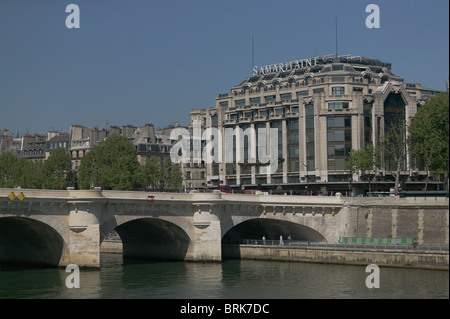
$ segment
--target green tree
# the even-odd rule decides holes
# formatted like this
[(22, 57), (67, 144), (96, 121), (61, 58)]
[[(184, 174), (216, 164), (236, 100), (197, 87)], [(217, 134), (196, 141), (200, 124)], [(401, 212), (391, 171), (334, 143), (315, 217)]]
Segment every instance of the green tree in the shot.
[(371, 191), (371, 181), (374, 177), (378, 169), (381, 164), (379, 160), (379, 149), (374, 147), (373, 145), (367, 145), (364, 149), (356, 150), (351, 150), (349, 154), (348, 158), (346, 162), (346, 169), (348, 169), (352, 175), (356, 173), (361, 173), (361, 176), (367, 180), (369, 188), (369, 194)]
[(179, 166), (171, 162), (170, 157), (164, 156), (161, 164), (162, 174), (161, 185), (162, 190), (173, 190), (181, 188), (183, 178), (180, 170)]
[(82, 160), (80, 165), (78, 177), (82, 188), (87, 189), (98, 183), (103, 189), (116, 190), (132, 190), (135, 173), (138, 166), (136, 149), (132, 143), (126, 137), (118, 135), (112, 135), (97, 146), (94, 146), (91, 150)]
[(168, 156), (154, 156), (147, 158), (145, 164), (139, 167), (136, 174), (136, 181), (145, 187), (153, 190), (160, 191), (172, 190), (180, 188), (182, 183), (182, 176), (178, 165), (172, 163)]
[(401, 170), (406, 168), (407, 147), (406, 128), (406, 123), (402, 117), (397, 117), (386, 130), (381, 142), (382, 151), (384, 154), (384, 166), (386, 170), (391, 172), (395, 178), (395, 194), (398, 194), (398, 189), (399, 187)]
[(158, 185), (160, 178), (160, 171), (159, 158), (155, 156), (147, 157), (143, 165), (139, 166), (136, 172), (136, 181), (141, 184), (144, 188), (148, 188), (154, 190), (158, 189)]
[(0, 155), (0, 187), (5, 188), (10, 188), (20, 186), (24, 188), (41, 188), (41, 172), (42, 162), (40, 161), (33, 162), (24, 158), (20, 158), (9, 152), (7, 152)]
[[(449, 154), (449, 96), (448, 92), (444, 92), (434, 98), (427, 101), (419, 110), (413, 119), (409, 128), (409, 135), (408, 142), (413, 155), (423, 161), (428, 175), (431, 170), (431, 172), (438, 174), (444, 173), (447, 180), (449, 168), (448, 162)], [(428, 180), (428, 176), (427, 177), (425, 187), (426, 191)]]
[(42, 167), (43, 179), (43, 184), (44, 188), (49, 189), (65, 189), (69, 181), (68, 176), (72, 166), (71, 161), (71, 156), (67, 151), (62, 148), (56, 148), (51, 154), (48, 159), (44, 162)]

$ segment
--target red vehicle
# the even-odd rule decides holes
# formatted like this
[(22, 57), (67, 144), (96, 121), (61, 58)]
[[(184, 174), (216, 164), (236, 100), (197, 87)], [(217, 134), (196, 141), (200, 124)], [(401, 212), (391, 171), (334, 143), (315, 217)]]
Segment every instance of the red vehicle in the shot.
[(218, 188), (222, 193), (232, 193), (231, 187), (228, 185), (219, 185)]

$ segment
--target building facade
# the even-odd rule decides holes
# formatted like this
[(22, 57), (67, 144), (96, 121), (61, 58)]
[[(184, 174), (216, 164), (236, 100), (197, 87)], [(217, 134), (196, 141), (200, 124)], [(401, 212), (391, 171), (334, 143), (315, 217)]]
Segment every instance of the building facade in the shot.
[[(408, 125), (420, 106), (429, 98), (437, 95), (439, 91), (422, 88), (420, 84), (409, 84), (392, 72), (391, 64), (376, 59), (348, 56), (325, 56), (253, 68), (253, 73), (228, 93), (216, 95), (216, 106), (205, 110), (205, 127), (215, 127), (222, 133), (221, 160), (207, 165), (205, 182), (209, 185), (227, 184), (237, 189), (256, 187), (275, 190), (328, 194), (335, 191), (346, 191), (364, 182), (357, 174), (351, 176), (344, 166), (351, 149), (358, 150), (370, 145), (378, 146), (388, 128), (398, 116), (403, 118)], [(276, 132), (278, 165), (275, 173), (267, 174), (267, 168), (258, 163), (258, 154), (251, 156), (248, 147), (250, 140), (258, 141), (258, 134), (267, 134), (271, 129)], [(427, 175), (409, 154), (402, 168), (402, 179), (412, 183), (419, 182)], [(375, 179), (380, 190), (392, 187), (392, 177), (384, 162)], [(234, 129), (235, 134), (233, 142), (225, 143), (226, 129)], [(226, 161), (225, 155), (233, 156), (234, 162)], [(244, 158), (237, 159), (243, 147)], [(251, 137), (251, 131), (256, 132), (256, 137)], [(244, 142), (238, 147), (236, 141)], [(271, 142), (267, 139), (267, 150)]]

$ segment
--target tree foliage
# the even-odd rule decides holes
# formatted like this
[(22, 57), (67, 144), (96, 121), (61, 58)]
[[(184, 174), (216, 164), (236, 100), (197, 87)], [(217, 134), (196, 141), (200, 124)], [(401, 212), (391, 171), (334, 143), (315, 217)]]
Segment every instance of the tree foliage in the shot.
[(409, 128), (409, 135), (408, 142), (413, 155), (422, 160), (426, 170), (436, 173), (446, 173), (448, 176), (449, 142), (449, 94), (446, 92), (440, 94), (434, 98), (427, 101), (419, 110), (413, 119)]
[(182, 176), (178, 165), (172, 163), (168, 156), (154, 156), (147, 158), (145, 164), (139, 167), (136, 173), (136, 181), (146, 188), (157, 191), (175, 190), (181, 187), (182, 181)]
[(68, 185), (71, 174), (68, 173), (71, 171), (71, 156), (67, 151), (62, 148), (56, 148), (51, 154), (47, 160), (42, 164), (43, 187), (47, 189), (65, 189)]
[(379, 149), (374, 147), (373, 145), (367, 145), (364, 149), (356, 150), (351, 150), (349, 154), (348, 159), (346, 163), (346, 167), (350, 172), (352, 174), (359, 173), (360, 171), (362, 177), (367, 179), (369, 183), (369, 193), (371, 189), (370, 183), (377, 171), (381, 164), (379, 158)]
[(104, 189), (115, 190), (131, 190), (133, 187), (135, 173), (138, 166), (136, 149), (132, 143), (126, 137), (118, 135), (112, 135), (98, 145), (93, 147), (89, 153), (82, 159), (78, 175), (81, 188), (88, 189), (97, 184)]
[(33, 162), (23, 158), (19, 158), (11, 153), (7, 152), (0, 155), (0, 188), (7, 188), (17, 187), (28, 188), (42, 188), (42, 162), (40, 161)]

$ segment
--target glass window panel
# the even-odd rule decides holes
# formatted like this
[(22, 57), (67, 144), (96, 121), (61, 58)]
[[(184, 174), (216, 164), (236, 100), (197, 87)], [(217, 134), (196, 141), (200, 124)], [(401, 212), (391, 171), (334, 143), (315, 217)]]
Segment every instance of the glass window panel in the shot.
[(345, 159), (336, 159), (335, 162), (335, 169), (338, 170), (345, 170)]
[(343, 127), (345, 126), (345, 122), (344, 117), (335, 117), (334, 120), (334, 126), (337, 127)]
[(327, 155), (330, 156), (328, 157), (333, 156), (334, 158), (335, 153), (335, 149), (333, 144), (332, 146), (328, 146), (327, 150), (328, 149)]
[(310, 118), (306, 119), (306, 128), (314, 128), (314, 120), (313, 118)]
[(306, 116), (309, 116), (314, 115), (314, 108), (313, 104), (309, 104), (305, 106), (305, 112)]
[(333, 127), (334, 127), (334, 118), (332, 117), (328, 117), (327, 120), (327, 126), (328, 128)]
[(328, 142), (334, 142), (334, 130), (329, 130), (327, 134), (327, 138)]
[(236, 100), (236, 106), (245, 106), (245, 99), (240, 99), (242, 100)]
[(338, 144), (336, 145), (335, 146), (335, 155), (338, 156), (345, 156), (345, 148), (344, 144)]
[(281, 98), (283, 101), (286, 100), (291, 100), (292, 98), (292, 94), (290, 93), (285, 93), (287, 94), (283, 94), (282, 93)]
[(345, 141), (344, 130), (335, 130), (334, 133), (335, 141), (343, 142)]
[(299, 140), (299, 136), (298, 133), (296, 134), (291, 134), (288, 136), (289, 142), (287, 143), (292, 144), (298, 144)]

